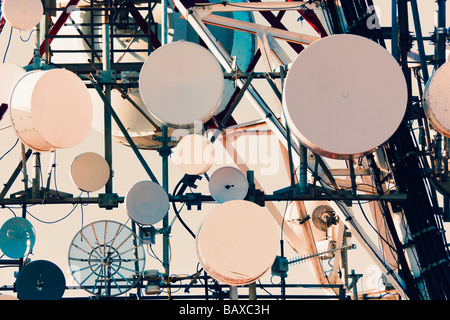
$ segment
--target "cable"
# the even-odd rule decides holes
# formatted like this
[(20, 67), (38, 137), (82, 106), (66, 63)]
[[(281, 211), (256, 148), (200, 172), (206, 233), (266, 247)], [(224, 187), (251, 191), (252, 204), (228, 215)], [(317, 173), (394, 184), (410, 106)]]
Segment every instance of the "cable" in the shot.
[(0, 157), (0, 161), (1, 160), (9, 153), (15, 148), (19, 141), (19, 139), (17, 139), (13, 146)]
[(27, 40), (26, 38), (26, 40), (22, 38), (22, 35), (21, 32), (19, 36), (22, 42), (28, 42), (30, 40), (32, 33), (36, 30), (32, 30), (29, 35), (28, 38)]
[(13, 30), (13, 27), (11, 27), (10, 32), (8, 43), (7, 45), (3, 59), (3, 63), (5, 63), (7, 54), (10, 46)]

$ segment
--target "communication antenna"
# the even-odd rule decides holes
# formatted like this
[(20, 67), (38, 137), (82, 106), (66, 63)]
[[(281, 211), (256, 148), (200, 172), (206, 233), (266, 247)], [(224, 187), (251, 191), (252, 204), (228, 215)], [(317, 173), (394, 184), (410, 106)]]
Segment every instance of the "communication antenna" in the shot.
[(447, 62), (440, 66), (432, 76), (427, 83), (424, 91), (423, 108), (427, 118), (434, 129), (446, 137), (450, 137), (450, 123), (449, 100), (449, 94), (447, 89), (450, 83), (450, 63)]
[(128, 192), (125, 198), (125, 206), (129, 217), (138, 224), (147, 225), (152, 225), (157, 223), (163, 219), (167, 214), (170, 206), (168, 194), (160, 185), (152, 181), (142, 181), (135, 184)]
[(220, 203), (232, 200), (243, 200), (246, 196), (248, 192), (248, 182), (246, 176), (238, 169), (234, 167), (227, 166), (218, 169), (212, 174), (209, 180), (209, 190), (213, 199)]
[(214, 145), (202, 135), (198, 134), (190, 134), (181, 138), (176, 147), (174, 147), (171, 157), (172, 161), (186, 174), (193, 175), (200, 175), (205, 173), (210, 169), (214, 162), (215, 151), (214, 150)]
[(103, 156), (93, 152), (86, 152), (76, 157), (72, 163), (70, 169), (70, 176), (75, 186), (79, 189), (86, 192), (93, 192), (98, 190), (105, 186), (110, 177), (110, 168)]
[[(139, 78), (139, 86), (141, 97), (151, 114), (162, 123), (170, 127), (181, 128), (193, 127), (197, 122), (206, 122), (214, 115), (221, 101), (224, 89), (224, 78), (222, 68), (212, 53), (200, 45), (186, 41), (176, 41), (160, 47), (150, 54), (142, 67)], [(171, 64), (171, 68), (166, 67)]]
[(234, 286), (249, 284), (263, 276), (272, 266), (279, 248), (279, 232), (274, 220), (266, 209), (252, 202), (244, 200), (233, 200), (220, 204), (211, 211), (202, 222), (196, 238), (196, 243), (198, 258), (206, 272), (217, 281)]
[(92, 103), (86, 86), (76, 74), (66, 69), (53, 69), (48, 71), (37, 70), (26, 73), (16, 84), (11, 93), (9, 106), (12, 125), (17, 135), (25, 145), (36, 151), (45, 152), (51, 151), (61, 148), (70, 148), (82, 142), (90, 130), (92, 122)]
[(3, 0), (2, 3), (2, 10), (6, 21), (12, 26), (17, 29), (24, 30), (30, 30), (34, 28), (40, 21), (44, 13), (44, 9), (41, 0)]
[(145, 264), (145, 252), (142, 244), (139, 238), (130, 228), (116, 221), (103, 220), (91, 223), (80, 230), (74, 237), (70, 245), (68, 254), (70, 269), (75, 280), (83, 289), (92, 294), (99, 296), (115, 296), (127, 292), (137, 284), (142, 275)]
[(405, 114), (407, 103), (407, 86), (400, 66), (388, 51), (373, 41), (357, 35), (343, 34), (329, 36), (316, 41), (302, 51), (294, 61), (286, 77), (283, 95), (283, 109), (292, 133), (305, 145), (317, 154), (331, 158), (344, 159), (357, 158), (373, 151), (389, 139), (397, 129)]
[(9, 219), (4, 223), (0, 229), (0, 249), (4, 254), (10, 258), (14, 259), (18, 259), (22, 258), (31, 253), (35, 244), (36, 238), (36, 234), (35, 230), (33, 226), (27, 219), (19, 217), (14, 217)]

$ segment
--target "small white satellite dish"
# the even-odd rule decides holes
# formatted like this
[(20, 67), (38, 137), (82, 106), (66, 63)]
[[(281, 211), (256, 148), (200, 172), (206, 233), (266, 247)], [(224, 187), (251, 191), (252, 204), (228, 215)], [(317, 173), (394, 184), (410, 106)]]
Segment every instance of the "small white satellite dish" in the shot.
[(209, 182), (209, 190), (213, 199), (220, 203), (232, 200), (244, 200), (248, 192), (248, 182), (246, 177), (239, 169), (232, 167), (227, 166), (217, 169), (211, 176)]
[(90, 130), (92, 121), (92, 102), (86, 86), (80, 78), (72, 72), (65, 69), (52, 69), (47, 71), (34, 71), (26, 73), (17, 83), (11, 93), (9, 106), (11, 119), (16, 134), (26, 146), (38, 151), (50, 151), (60, 148), (69, 148), (81, 143)]
[(9, 104), (9, 100), (11, 92), (18, 80), (26, 74), (25, 69), (15, 64), (9, 63), (2, 63), (0, 66), (0, 73), (2, 77), (0, 89), (0, 104)]
[(179, 142), (175, 148), (173, 148), (173, 152), (171, 156), (172, 161), (186, 174), (195, 175), (199, 175), (203, 174), (209, 170), (213, 164), (215, 155), (214, 146), (210, 141), (200, 134), (190, 134), (181, 138)]
[(450, 83), (450, 63), (448, 61), (438, 69), (436, 71), (428, 81), (425, 88), (424, 93), (423, 106), (426, 116), (435, 130), (447, 137), (450, 137), (450, 104), (449, 100), (450, 96), (448, 90)]
[(241, 200), (234, 200), (218, 205), (205, 218), (201, 225), (196, 238), (196, 244), (198, 257), (202, 265), (208, 274), (219, 282), (232, 285), (244, 285), (255, 281), (264, 275), (272, 265), (279, 247), (279, 237), (278, 228), (273, 218), (266, 209), (252, 202)]
[(136, 184), (127, 192), (125, 199), (125, 206), (129, 217), (138, 224), (147, 225), (152, 225), (157, 223), (165, 217), (168, 211), (170, 203), (169, 202), (169, 198), (167, 192), (157, 183), (150, 181), (142, 181)]
[(71, 179), (75, 186), (79, 189), (86, 192), (93, 192), (98, 190), (105, 186), (110, 177), (110, 168), (106, 160), (99, 154), (92, 152), (86, 152), (76, 157), (72, 163), (70, 169), (70, 173)]
[(22, 258), (31, 252), (35, 244), (36, 238), (36, 234), (33, 226), (27, 219), (19, 217), (15, 217), (9, 219), (4, 223), (0, 229), (0, 250), (7, 256), (12, 259), (18, 259)]
[(186, 41), (178, 41), (161, 46), (149, 55), (141, 69), (139, 80), (139, 86), (141, 97), (151, 114), (164, 124), (171, 127), (182, 128), (190, 128), (199, 122), (205, 122), (211, 118), (218, 108), (222, 98), (224, 89), (224, 78), (222, 68), (212, 53), (200, 45)]
[(5, 20), (12, 26), (17, 29), (24, 30), (30, 30), (34, 28), (40, 21), (43, 15), (44, 11), (43, 5), (41, 0), (2, 0), (2, 9), (4, 16)]
[(373, 151), (388, 140), (397, 129), (405, 114), (407, 103), (407, 88), (404, 76), (398, 63), (387, 50), (370, 39), (349, 34), (327, 36), (315, 42), (298, 55), (287, 74), (283, 95), (283, 108), (288, 125), (295, 136), (305, 145), (316, 153), (326, 157), (342, 159), (357, 158)]

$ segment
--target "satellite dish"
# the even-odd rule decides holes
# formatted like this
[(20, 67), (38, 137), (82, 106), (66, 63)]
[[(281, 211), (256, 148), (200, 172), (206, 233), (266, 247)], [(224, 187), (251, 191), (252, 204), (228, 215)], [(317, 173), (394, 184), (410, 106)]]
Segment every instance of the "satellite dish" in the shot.
[(80, 143), (89, 132), (92, 120), (92, 103), (86, 86), (77, 75), (65, 69), (53, 69), (46, 71), (33, 71), (26, 74), (18, 81), (11, 94), (10, 101), (10, 114), (13, 127), (17, 135), (26, 146), (37, 151), (52, 151), (59, 148), (70, 148)]
[(167, 192), (157, 183), (150, 181), (142, 181), (136, 184), (127, 192), (125, 199), (125, 206), (129, 217), (138, 224), (147, 225), (152, 225), (157, 223), (165, 217), (169, 209), (169, 198)]
[(210, 169), (214, 162), (215, 151), (214, 146), (210, 141), (200, 134), (190, 134), (181, 138), (177, 145), (173, 150), (171, 157), (172, 161), (186, 174), (193, 175), (202, 175)]
[(75, 280), (83, 289), (92, 294), (99, 296), (116, 296), (125, 293), (134, 287), (141, 278), (145, 264), (145, 252), (142, 244), (139, 238), (130, 228), (116, 221), (103, 220), (89, 224), (80, 230), (74, 237), (69, 248), (69, 267)]
[(36, 235), (35, 231), (33, 226), (27, 219), (19, 217), (11, 218), (4, 223), (0, 229), (0, 248), (3, 253), (10, 258), (15, 259), (19, 259), (24, 257), (30, 253), (35, 245)]
[(76, 157), (72, 163), (70, 170), (70, 174), (72, 181), (78, 189), (87, 192), (93, 192), (98, 190), (105, 186), (110, 177), (110, 168), (106, 160), (99, 154), (92, 152), (86, 152)]
[(231, 285), (243, 285), (251, 283), (263, 276), (272, 265), (279, 247), (279, 234), (278, 228), (273, 218), (266, 209), (248, 201), (242, 200), (234, 200), (218, 205), (208, 214), (202, 223), (196, 238), (196, 247), (199, 260), (206, 272), (217, 281)]
[(428, 81), (425, 87), (423, 105), (424, 111), (430, 123), (436, 131), (447, 137), (450, 137), (450, 118), (449, 105), (450, 107), (448, 89), (450, 82), (450, 63), (446, 62), (436, 71)]
[(21, 300), (60, 300), (65, 292), (65, 286), (66, 284), (64, 274), (57, 265), (49, 261), (43, 260), (37, 260), (26, 264), (20, 271), (15, 282), (15, 286), (17, 290), (18, 298)]
[(2, 82), (0, 88), (0, 104), (9, 104), (9, 100), (11, 92), (18, 80), (25, 75), (26, 72), (25, 69), (15, 64), (9, 63), (2, 63), (0, 66), (0, 73), (2, 76)]
[(407, 88), (403, 73), (396, 60), (382, 47), (373, 41), (363, 37), (349, 34), (341, 34), (325, 37), (315, 42), (302, 51), (294, 61), (286, 77), (283, 95), (283, 110), (292, 132), (303, 144), (316, 153), (327, 157), (341, 159), (357, 158), (373, 151), (386, 141), (397, 129), (405, 114), (407, 102)]
[(248, 182), (246, 177), (241, 171), (236, 168), (227, 166), (217, 169), (211, 176), (209, 182), (209, 190), (213, 199), (220, 203), (232, 200), (243, 200), (246, 196), (248, 192)]
[(212, 53), (200, 45), (186, 41), (176, 41), (160, 47), (150, 54), (142, 66), (139, 79), (139, 86), (141, 97), (150, 113), (162, 123), (174, 128), (190, 128), (199, 122), (205, 122), (211, 118), (217, 110), (222, 98), (224, 87), (224, 78), (222, 68)]
[(24, 30), (30, 30), (34, 28), (40, 21), (44, 13), (44, 9), (41, 0), (2, 0), (2, 9), (5, 20), (12, 26), (17, 29)]

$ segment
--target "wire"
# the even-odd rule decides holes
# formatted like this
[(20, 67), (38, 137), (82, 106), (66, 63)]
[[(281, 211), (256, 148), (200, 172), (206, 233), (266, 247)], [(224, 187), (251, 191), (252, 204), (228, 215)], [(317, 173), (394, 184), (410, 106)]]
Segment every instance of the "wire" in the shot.
[(36, 30), (32, 30), (29, 35), (27, 39), (26, 40), (22, 38), (22, 34), (21, 32), (19, 36), (22, 42), (28, 42), (30, 40), (32, 33)]
[(7, 45), (3, 59), (3, 63), (5, 63), (7, 54), (10, 46), (13, 30), (13, 27), (11, 27), (10, 32), (8, 43)]
[(13, 146), (0, 157), (0, 161), (1, 160), (9, 153), (15, 148), (18, 143), (19, 139), (17, 139)]

